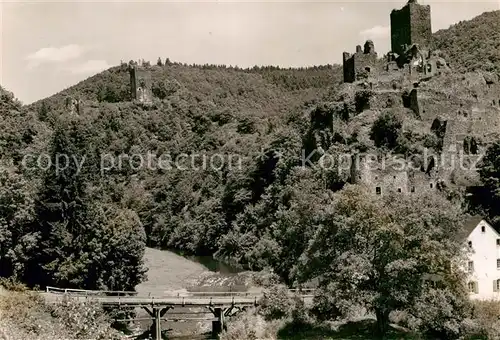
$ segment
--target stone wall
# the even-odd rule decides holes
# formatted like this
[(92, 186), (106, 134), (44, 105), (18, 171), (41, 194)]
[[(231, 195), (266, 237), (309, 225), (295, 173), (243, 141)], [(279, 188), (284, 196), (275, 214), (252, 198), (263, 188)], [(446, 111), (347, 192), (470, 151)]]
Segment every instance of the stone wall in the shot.
[(71, 97), (67, 97), (65, 103), (66, 110), (71, 114), (81, 114), (83, 113), (84, 105), (83, 101), (80, 99), (76, 99)]
[(356, 48), (356, 52), (352, 55), (347, 52), (343, 52), (343, 61), (344, 83), (350, 83), (376, 75), (378, 70), (377, 59), (377, 54), (374, 48), (373, 42), (367, 40), (362, 51), (360, 44)]
[(152, 87), (151, 72), (146, 68), (135, 65), (130, 67), (130, 80), (132, 100), (133, 99), (137, 100), (142, 103), (152, 103)]
[(396, 159), (389, 155), (384, 156), (380, 156), (378, 160), (372, 159), (374, 156), (361, 155), (357, 155), (352, 159), (351, 178), (351, 182), (357, 184), (362, 184), (368, 187), (372, 193), (379, 195), (383, 195), (391, 192), (395, 193), (408, 194), (423, 192), (431, 190), (436, 190), (438, 181), (436, 175), (438, 171), (433, 171), (427, 174), (419, 169), (414, 164), (401, 159)]
[(392, 11), (390, 16), (391, 24), (391, 47), (393, 52), (399, 55), (404, 54), (406, 48), (414, 44), (418, 44), (421, 49), (426, 49), (430, 43), (432, 38), (431, 19), (431, 13), (429, 5), (424, 6), (419, 4), (415, 1), (410, 0), (402, 9)]

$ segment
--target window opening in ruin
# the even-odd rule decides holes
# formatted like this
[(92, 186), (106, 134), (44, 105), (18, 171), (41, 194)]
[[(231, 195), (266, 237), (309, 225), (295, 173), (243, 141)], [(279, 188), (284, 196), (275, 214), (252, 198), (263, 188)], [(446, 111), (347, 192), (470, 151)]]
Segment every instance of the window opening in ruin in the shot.
[(377, 195), (381, 195), (381, 188), (380, 187), (376, 187), (376, 193)]
[(433, 184), (431, 182), (430, 184), (430, 188), (432, 189), (433, 188)]
[(412, 193), (416, 192), (415, 191), (415, 187), (412, 187), (411, 190)]
[(402, 189), (400, 188), (398, 188), (398, 192), (401, 193), (402, 191)]

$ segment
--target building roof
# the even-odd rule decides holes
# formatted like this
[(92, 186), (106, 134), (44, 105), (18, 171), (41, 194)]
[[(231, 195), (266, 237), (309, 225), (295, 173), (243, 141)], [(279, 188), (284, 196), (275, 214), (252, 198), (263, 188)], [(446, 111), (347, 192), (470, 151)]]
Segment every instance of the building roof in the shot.
[(477, 226), (484, 218), (483, 217), (479, 215), (474, 215), (476, 216), (471, 216), (467, 218), (462, 226), (462, 227), (457, 233), (457, 238), (459, 241), (463, 241), (467, 239), (467, 238)]

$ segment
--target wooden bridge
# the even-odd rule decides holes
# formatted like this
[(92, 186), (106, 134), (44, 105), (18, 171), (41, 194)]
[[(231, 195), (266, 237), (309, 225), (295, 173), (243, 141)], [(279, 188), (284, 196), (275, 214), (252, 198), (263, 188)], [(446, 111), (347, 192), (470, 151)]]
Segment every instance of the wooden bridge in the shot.
[[(183, 295), (179, 293), (162, 296), (151, 296), (151, 294), (144, 294), (140, 295), (136, 292), (128, 291), (100, 291), (47, 287), (45, 291), (41, 293), (47, 303), (57, 303), (68, 297), (79, 302), (94, 301), (107, 307), (142, 308), (150, 315), (150, 318), (121, 319), (115, 321), (126, 321), (153, 320), (152, 328), (143, 335), (153, 335), (156, 340), (162, 339), (161, 321), (212, 321), (212, 333), (215, 338), (222, 330), (226, 328), (225, 319), (249, 308), (255, 307), (264, 296), (263, 292), (189, 292)], [(183, 317), (174, 319), (164, 317), (168, 311), (177, 307), (204, 307), (214, 315), (212, 319)], [(291, 289), (288, 294), (300, 297), (306, 305), (312, 304), (314, 290), (310, 289)], [(184, 314), (199, 314), (201, 313), (181, 313)]]

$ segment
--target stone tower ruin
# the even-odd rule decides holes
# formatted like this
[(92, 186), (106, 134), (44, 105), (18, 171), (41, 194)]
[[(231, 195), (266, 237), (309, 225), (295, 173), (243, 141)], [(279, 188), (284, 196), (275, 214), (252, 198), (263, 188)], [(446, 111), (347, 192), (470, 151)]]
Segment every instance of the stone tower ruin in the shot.
[(368, 40), (365, 44), (363, 50), (359, 44), (356, 48), (356, 53), (352, 55), (350, 53), (346, 52), (343, 53), (343, 64), (344, 82), (352, 83), (362, 78), (365, 78), (375, 71), (376, 67), (377, 58), (377, 54), (375, 51), (374, 45), (372, 41)]
[(136, 65), (131, 65), (129, 70), (130, 74), (131, 95), (133, 100), (137, 100), (142, 103), (152, 103), (152, 87), (151, 72), (144, 67)]
[(67, 97), (65, 100), (65, 107), (67, 111), (71, 114), (82, 114), (84, 105), (82, 100), (80, 99), (76, 99), (72, 97)]
[(400, 10), (393, 10), (390, 15), (391, 27), (391, 44), (392, 52), (401, 55), (405, 52), (407, 48), (414, 44), (418, 44), (421, 50), (428, 50), (432, 37), (431, 20), (431, 10), (429, 5), (422, 5), (418, 4), (417, 0), (409, 0), (407, 4)]

